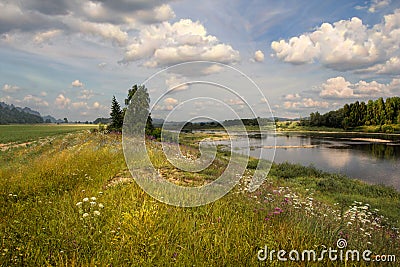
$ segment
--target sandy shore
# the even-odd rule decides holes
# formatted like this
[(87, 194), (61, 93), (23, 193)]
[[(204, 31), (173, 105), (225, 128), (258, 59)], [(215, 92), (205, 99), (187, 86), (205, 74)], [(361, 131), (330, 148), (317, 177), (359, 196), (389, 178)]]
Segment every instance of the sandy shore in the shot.
[(283, 149), (300, 148), (314, 148), (318, 146), (316, 145), (294, 145), (282, 146), (276, 145), (278, 146), (265, 146), (262, 148), (271, 149), (275, 148), (279, 149)]
[(367, 138), (350, 138), (350, 140), (355, 141), (364, 141), (368, 142), (383, 143), (392, 143), (390, 142), (392, 141), (383, 139)]

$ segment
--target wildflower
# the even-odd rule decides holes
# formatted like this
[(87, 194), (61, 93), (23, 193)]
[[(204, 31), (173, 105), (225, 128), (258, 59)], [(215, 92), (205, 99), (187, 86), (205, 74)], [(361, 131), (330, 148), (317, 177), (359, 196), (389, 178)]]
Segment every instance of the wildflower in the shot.
[(88, 199), (87, 197), (83, 199), (83, 202), (88, 202), (89, 201), (89, 197)]
[(78, 202), (77, 204), (76, 202), (76, 206), (78, 206), (78, 207), (82, 205), (82, 202)]
[(280, 213), (284, 211), (280, 208), (278, 207), (277, 207), (276, 206), (275, 211)]
[(90, 203), (91, 206), (95, 206), (96, 204), (97, 203), (93, 201), (91, 202)]
[(347, 225), (352, 225), (352, 222), (348, 222)]
[(96, 197), (91, 197), (92, 202), (93, 201), (96, 201)]
[(99, 205), (99, 208), (104, 208), (104, 205), (101, 203), (99, 203), (98, 207)]
[(264, 219), (265, 221), (269, 221), (271, 219), (269, 217), (265, 217)]
[(85, 213), (81, 216), (84, 218), (88, 217), (90, 215), (87, 213)]
[(100, 195), (102, 195), (104, 193), (101, 191), (97, 193)]
[(100, 214), (100, 212), (96, 210), (95, 212), (94, 210), (94, 215), (99, 216)]

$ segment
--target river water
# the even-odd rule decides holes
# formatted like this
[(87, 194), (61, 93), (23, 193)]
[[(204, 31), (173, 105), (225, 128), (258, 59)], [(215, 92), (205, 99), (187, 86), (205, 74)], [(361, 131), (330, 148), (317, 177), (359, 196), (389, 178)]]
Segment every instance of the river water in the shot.
[[(381, 184), (392, 186), (400, 191), (400, 136), (396, 135), (355, 134), (338, 134), (328, 133), (324, 134), (308, 133), (268, 133), (249, 134), (250, 155), (267, 159), (272, 159), (274, 152), (274, 144), (276, 143), (274, 162), (279, 163), (285, 162), (296, 163), (307, 166), (312, 165), (319, 169), (329, 172), (344, 174), (352, 178), (356, 178), (374, 184)], [(235, 152), (241, 153), (247, 149), (248, 144), (246, 136), (238, 134), (233, 148)], [(216, 143), (221, 145), (230, 146), (230, 141), (217, 141)]]

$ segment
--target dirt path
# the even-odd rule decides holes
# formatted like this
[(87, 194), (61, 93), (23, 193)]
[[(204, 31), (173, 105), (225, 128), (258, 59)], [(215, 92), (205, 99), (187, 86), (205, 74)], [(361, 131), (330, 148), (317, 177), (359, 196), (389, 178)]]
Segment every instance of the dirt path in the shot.
[(5, 151), (11, 148), (22, 147), (27, 146), (37, 141), (29, 141), (31, 142), (17, 143), (13, 142), (4, 144), (0, 144), (0, 149), (1, 151)]

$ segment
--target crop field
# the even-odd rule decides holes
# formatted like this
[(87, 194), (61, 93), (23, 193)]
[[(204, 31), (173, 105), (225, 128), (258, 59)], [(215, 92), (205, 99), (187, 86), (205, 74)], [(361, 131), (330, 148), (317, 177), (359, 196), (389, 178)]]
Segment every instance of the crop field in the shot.
[[(266, 247), (272, 250), (317, 250), (317, 258), (325, 248), (336, 248), (338, 239), (346, 239), (347, 249), (370, 250), (374, 254), (395, 255), (399, 253), (400, 239), (398, 228), (400, 224), (400, 194), (392, 188), (370, 185), (335, 174), (324, 173), (312, 167), (305, 167), (286, 163), (274, 164), (264, 184), (254, 192), (249, 192), (248, 184), (258, 161), (252, 158), (238, 185), (224, 197), (210, 204), (194, 208), (184, 208), (167, 205), (152, 198), (137, 185), (127, 169), (122, 149), (120, 134), (105, 134), (86, 130), (54, 135), (55, 131), (72, 131), (71, 127), (48, 129), (51, 139), (45, 137), (43, 132), (35, 136), (12, 138), (5, 142), (24, 141), (39, 137), (44, 139), (23, 147), (13, 147), (0, 152), (0, 266), (264, 266), (381, 266), (378, 262), (332, 261), (326, 257), (320, 260), (279, 262), (275, 252), (273, 260), (260, 261), (257, 256), (258, 252)], [(192, 177), (196, 186), (213, 179), (224, 168), (227, 154), (218, 153), (219, 161), (212, 165), (210, 171), (191, 176), (174, 169), (164, 158), (158, 142), (154, 140), (147, 140), (148, 148), (156, 167), (165, 178), (178, 184), (186, 185)], [(194, 134), (185, 140), (184, 150), (188, 157), (196, 157), (196, 152), (190, 142), (197, 142)], [(394, 262), (386, 266), (397, 266)]]
[(31, 141), (40, 138), (61, 134), (68, 133), (80, 130), (96, 128), (98, 125), (76, 124), (55, 125), (53, 124), (41, 124), (29, 125), (18, 124), (14, 125), (0, 125), (0, 144), (6, 144), (12, 142), (18, 143)]

